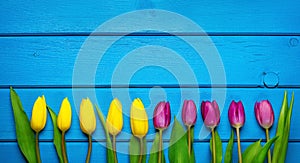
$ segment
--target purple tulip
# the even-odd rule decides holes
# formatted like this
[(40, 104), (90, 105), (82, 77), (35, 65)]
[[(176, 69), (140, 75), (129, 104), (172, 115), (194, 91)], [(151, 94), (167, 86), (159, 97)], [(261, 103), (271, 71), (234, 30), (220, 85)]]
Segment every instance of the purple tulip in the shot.
[(244, 107), (241, 101), (238, 102), (232, 101), (229, 108), (228, 115), (229, 120), (231, 125), (236, 128), (239, 128), (243, 126), (245, 122), (245, 118)]
[(213, 102), (207, 101), (203, 101), (201, 104), (201, 110), (202, 118), (204, 122), (204, 123), (207, 127), (212, 129), (216, 127), (220, 122), (220, 112), (219, 107), (216, 101), (214, 100)]
[(183, 105), (182, 112), (182, 120), (186, 126), (191, 126), (195, 124), (197, 117), (197, 109), (195, 104), (193, 100), (185, 100)]
[(255, 109), (255, 114), (256, 118), (260, 125), (262, 127), (266, 129), (270, 128), (273, 124), (274, 120), (274, 111), (273, 111), (271, 103), (267, 100), (262, 100), (261, 102), (257, 102), (256, 101), (254, 111)]
[(157, 129), (164, 129), (168, 127), (170, 123), (171, 115), (170, 110), (170, 106), (169, 102), (159, 102), (156, 107), (154, 111), (153, 120), (154, 127)]

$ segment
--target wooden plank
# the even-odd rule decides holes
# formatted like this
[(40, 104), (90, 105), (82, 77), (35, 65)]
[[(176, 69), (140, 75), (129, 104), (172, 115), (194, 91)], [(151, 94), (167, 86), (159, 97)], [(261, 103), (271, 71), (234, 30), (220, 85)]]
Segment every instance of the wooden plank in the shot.
[[(221, 136), (222, 140), (228, 140), (230, 136), (230, 132), (231, 128), (227, 117), (228, 108), (231, 100), (242, 100), (245, 107), (246, 117), (246, 121), (245, 125), (241, 130), (241, 138), (245, 141), (253, 141), (261, 138), (265, 138), (264, 130), (260, 128), (255, 118), (254, 111), (254, 103), (258, 100), (269, 99), (273, 106), (275, 114), (275, 121), (274, 125), (277, 126), (277, 120), (279, 116), (284, 89), (244, 89), (228, 88), (227, 90), (220, 88), (211, 89), (207, 88), (200, 89), (198, 93), (195, 88), (185, 88), (181, 89), (175, 88), (169, 88), (165, 89), (159, 88), (133, 88), (128, 90), (124, 88), (117, 88), (113, 90), (106, 88), (96, 89), (96, 97), (93, 97), (93, 90), (83, 89), (68, 89), (27, 89), (16, 89), (23, 103), (24, 108), (28, 116), (31, 117), (31, 110), (36, 97), (44, 94), (48, 105), (58, 114), (61, 102), (64, 97), (68, 97), (71, 103), (73, 110), (72, 124), (71, 128), (66, 135), (67, 140), (74, 141), (82, 141), (86, 139), (85, 135), (81, 132), (77, 113), (79, 108), (81, 99), (83, 98), (90, 97), (93, 103), (97, 103), (106, 116), (110, 102), (115, 97), (119, 98), (123, 105), (124, 125), (122, 132), (117, 138), (118, 141), (129, 141), (131, 132), (129, 116), (130, 110), (131, 100), (137, 97), (141, 98), (146, 108), (149, 119), (149, 131), (147, 139), (152, 140), (154, 136), (155, 130), (152, 124), (152, 117), (155, 106), (159, 101), (166, 100), (171, 101), (172, 123), (175, 115), (181, 122), (181, 108), (184, 99), (194, 99), (198, 108), (201, 106), (199, 100), (205, 100), (216, 99), (222, 111), (220, 124), (217, 129)], [(8, 140), (15, 141), (15, 133), (14, 120), (9, 97), (9, 89), (0, 89), (0, 96), (2, 100), (0, 108), (1, 112), (0, 117), (0, 134), (0, 140), (4, 141)], [(299, 132), (300, 126), (295, 122), (300, 118), (299, 101), (295, 100), (291, 126), (290, 137), (290, 141), (300, 141), (300, 136)], [(198, 116), (195, 128), (195, 140), (200, 141), (207, 141), (210, 137), (208, 131), (204, 126), (202, 131), (203, 123), (201, 114), (198, 109)], [(53, 136), (52, 124), (49, 115), (45, 129), (40, 134), (40, 140), (50, 141)], [(94, 135), (95, 139), (103, 141), (105, 138), (103, 130), (101, 125), (98, 120), (97, 125), (97, 129)], [(171, 126), (164, 133), (164, 139), (168, 141), (171, 131)], [(290, 93), (294, 90), (296, 99), (300, 93), (300, 89), (287, 89)], [(270, 131), (270, 135), (274, 137), (277, 127), (273, 127)], [(226, 98), (225, 105), (222, 104), (222, 98)], [(226, 91), (226, 97), (222, 96), (223, 91)], [(99, 99), (97, 102), (95, 98)]]
[[(25, 161), (18, 148), (16, 142), (0, 142), (0, 153), (1, 151), (0, 159), (9, 162), (25, 162)], [(69, 162), (84, 162), (87, 150), (87, 142), (77, 143), (79, 142), (67, 142), (67, 146), (68, 156)], [(40, 142), (41, 159), (45, 163), (54, 163), (58, 161), (53, 144), (49, 142)], [(204, 142), (195, 142), (194, 144), (196, 156), (196, 162), (198, 162), (209, 163), (211, 158), (209, 148), (209, 142), (202, 143)], [(94, 141), (93, 145), (93, 149), (91, 157), (91, 162), (98, 162), (101, 160), (103, 163), (106, 158), (105, 149), (104, 144), (99, 143)], [(299, 161), (297, 155), (299, 154), (300, 146), (300, 142), (289, 142), (286, 160), (287, 163)], [(118, 160), (122, 160), (122, 162), (129, 162), (129, 158), (127, 153), (118, 153)], [(237, 153), (237, 146), (238, 145), (234, 144), (233, 157), (233, 162), (238, 162)], [(128, 148), (128, 143), (124, 142), (117, 142), (117, 149), (124, 148)], [(242, 150), (245, 150), (247, 146), (248, 146), (253, 142), (242, 142)], [(147, 142), (148, 152), (149, 152), (152, 144), (151, 142)], [(225, 141), (223, 144), (223, 152), (225, 153), (227, 143)], [(167, 160), (168, 160), (168, 151), (167, 148), (164, 152)], [(146, 159), (149, 160), (149, 154)], [(169, 144), (165, 143), (164, 145), (166, 146)], [(198, 156), (201, 155), (201, 157)]]
[[(24, 1), (7, 1), (1, 4), (1, 20), (0, 33), (4, 34), (15, 33), (42, 33), (65, 32), (71, 33), (76, 32), (92, 32), (100, 25), (110, 19), (122, 14), (133, 11), (143, 9), (160, 9), (176, 13), (186, 17), (195, 22), (207, 32), (243, 32), (247, 33), (252, 32), (257, 33), (300, 33), (299, 10), (300, 1), (295, 0), (279, 1), (275, 1), (271, 4), (266, 1), (250, 1), (244, 0), (237, 2), (230, 1), (228, 2), (216, 2), (207, 0), (203, 1), (156, 1), (152, 0), (136, 1), (123, 0), (111, 1), (103, 1), (89, 0), (82, 2), (74, 2), (70, 3), (56, 0), (44, 2), (23, 0)], [(155, 22), (157, 12), (149, 12), (142, 18)], [(170, 19), (165, 19), (164, 23), (175, 22), (179, 20)], [(133, 23), (138, 21), (129, 18), (127, 21)], [(144, 21), (141, 18), (139, 22)]]
[[(1, 75), (0, 86), (14, 85), (23, 86), (51, 86), (55, 87), (64, 86), (71, 86), (74, 79), (73, 72), (75, 67), (82, 70), (77, 73), (83, 76), (78, 83), (81, 85), (124, 85), (128, 84), (133, 85), (158, 85), (165, 86), (198, 84), (202, 86), (219, 85), (253, 87), (276, 86), (277, 83), (279, 87), (291, 87), (300, 85), (300, 80), (296, 77), (300, 75), (300, 55), (299, 36), (293, 36), (216, 36), (210, 37), (218, 50), (222, 64), (215, 64), (218, 55), (213, 53), (213, 44), (210, 43), (207, 37), (198, 37), (194, 36), (186, 37), (190, 42), (185, 42), (182, 38), (169, 36), (130, 36), (121, 38), (109, 47), (106, 52), (102, 51), (96, 48), (103, 48), (104, 45), (114, 41), (117, 37), (111, 36), (101, 37), (91, 37), (89, 45), (84, 44), (87, 48), (80, 48), (88, 37), (4, 37), (0, 38), (0, 52), (1, 56), (0, 65), (0, 77)], [(224, 71), (226, 74), (226, 81), (222, 80), (211, 80), (221, 75), (217, 74)], [(202, 54), (197, 53), (191, 46), (193, 43), (203, 49)], [(104, 54), (101, 59), (101, 51)], [(79, 55), (83, 58), (78, 59)], [(199, 38), (201, 42), (199, 45)]]

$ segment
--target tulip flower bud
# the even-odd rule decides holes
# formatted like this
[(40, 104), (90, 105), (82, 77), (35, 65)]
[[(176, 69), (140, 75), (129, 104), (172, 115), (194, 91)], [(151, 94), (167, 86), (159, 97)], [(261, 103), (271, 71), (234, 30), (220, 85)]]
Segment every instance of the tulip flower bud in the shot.
[(148, 119), (147, 114), (144, 108), (144, 106), (142, 102), (139, 98), (137, 98), (132, 102), (130, 114), (130, 118), (131, 128), (133, 135), (139, 138), (142, 138), (147, 134), (148, 130)]
[(154, 111), (153, 120), (154, 127), (157, 129), (164, 129), (168, 127), (170, 123), (171, 115), (170, 110), (170, 106), (169, 102), (159, 102), (156, 107)]
[(191, 126), (195, 124), (197, 117), (197, 109), (195, 104), (193, 100), (185, 100), (183, 105), (182, 112), (182, 120), (186, 126)]
[(82, 101), (80, 107), (80, 116), (79, 114), (80, 122), (80, 126), (82, 131), (88, 135), (90, 135), (95, 131), (96, 127), (96, 119), (93, 106), (89, 98), (85, 98), (87, 99), (82, 99)]
[(42, 97), (38, 97), (34, 104), (32, 111), (31, 122), (31, 127), (34, 131), (38, 133), (39, 132), (44, 128), (46, 123), (47, 117), (47, 111), (45, 98), (43, 95)]
[(229, 108), (228, 115), (229, 120), (231, 125), (236, 128), (239, 128), (243, 126), (245, 121), (245, 118), (244, 107), (241, 101), (238, 102), (232, 101)]
[(110, 134), (115, 136), (116, 135), (122, 130), (123, 126), (123, 120), (122, 109), (122, 105), (118, 99), (116, 97), (111, 103), (109, 109), (106, 121), (106, 124), (108, 131)]
[(267, 100), (262, 100), (261, 102), (257, 102), (256, 101), (254, 111), (255, 109), (255, 114), (256, 118), (262, 128), (266, 129), (270, 128), (273, 124), (274, 120), (274, 111), (273, 111), (271, 103)]
[(204, 123), (207, 127), (212, 129), (216, 127), (220, 122), (220, 112), (219, 107), (216, 101), (214, 100), (213, 102), (207, 101), (203, 101), (201, 104), (201, 110), (202, 118), (204, 122)]
[(67, 97), (63, 99), (60, 109), (57, 119), (57, 125), (59, 129), (63, 132), (67, 131), (70, 127), (71, 123), (72, 112), (70, 103)]

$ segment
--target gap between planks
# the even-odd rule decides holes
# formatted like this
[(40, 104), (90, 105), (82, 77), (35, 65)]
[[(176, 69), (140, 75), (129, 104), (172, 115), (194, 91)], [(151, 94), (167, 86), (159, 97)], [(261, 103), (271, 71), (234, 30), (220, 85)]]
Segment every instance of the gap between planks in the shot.
[[(85, 139), (66, 139), (66, 142), (73, 143), (77, 143), (86, 142), (89, 140)], [(202, 140), (198, 139), (194, 139), (194, 142), (197, 143), (209, 143), (210, 141), (210, 139), (204, 139)], [(18, 141), (15, 139), (0, 139), (0, 143), (3, 142), (9, 142), (13, 143)], [(242, 139), (241, 142), (255, 142), (259, 140), (260, 140), (260, 139)], [(99, 142), (106, 142), (106, 139), (92, 139), (93, 144), (94, 143)], [(299, 143), (300, 141), (300, 139), (293, 139), (289, 140), (289, 143)], [(53, 142), (53, 139), (40, 139), (39, 142)], [(124, 143), (131, 141), (128, 139), (117, 139), (116, 142), (126, 142)], [(145, 140), (149, 143), (151, 143), (155, 140), (153, 139), (147, 139)], [(221, 141), (224, 143), (228, 142), (230, 140), (228, 139), (222, 139)], [(168, 143), (171, 141), (168, 139), (163, 139), (163, 142)], [(266, 139), (261, 139), (261, 140), (261, 142), (266, 142)], [(234, 142), (237, 142), (237, 139), (234, 139)]]
[(157, 85), (149, 84), (134, 84), (130, 85), (0, 85), (0, 89), (8, 89), (11, 87), (15, 89), (69, 89), (94, 88), (145, 88), (151, 88), (155, 87), (164, 88), (260, 88), (265, 89), (263, 88), (270, 89), (277, 89), (275, 88), (282, 89), (280, 88), (289, 89), (299, 89), (300, 85), (279, 85), (275, 87), (268, 88), (263, 85), (244, 84), (238, 85), (239, 84), (225, 85), (222, 84), (218, 85), (202, 84), (196, 85), (192, 85), (184, 84), (186, 85), (170, 84), (155, 84)]
[(72, 32), (42, 33), (0, 33), (0, 37), (34, 37), (53, 36), (300, 36), (300, 33), (294, 33), (266, 32), (168, 32), (170, 33), (162, 32), (156, 32), (151, 31), (147, 32), (128, 33), (124, 32), (76, 32)]

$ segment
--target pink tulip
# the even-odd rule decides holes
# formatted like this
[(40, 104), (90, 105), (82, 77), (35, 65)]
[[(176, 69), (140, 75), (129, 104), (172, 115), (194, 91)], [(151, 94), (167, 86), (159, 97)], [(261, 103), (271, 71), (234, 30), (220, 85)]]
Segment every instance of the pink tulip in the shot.
[(185, 100), (183, 105), (182, 112), (182, 120), (186, 126), (191, 126), (195, 124), (197, 117), (197, 109), (195, 104), (193, 100)]
[(231, 125), (236, 128), (239, 128), (243, 126), (245, 122), (245, 118), (244, 107), (241, 101), (238, 102), (232, 101), (229, 108), (228, 115), (229, 120)]
[(202, 118), (204, 122), (204, 124), (208, 127), (212, 129), (216, 127), (220, 122), (220, 112), (219, 107), (216, 101), (214, 100), (213, 102), (207, 101), (203, 101), (201, 104), (201, 110)]
[(267, 129), (269, 128), (273, 125), (274, 119), (274, 111), (273, 111), (271, 103), (267, 100), (262, 100), (261, 102), (257, 102), (255, 103), (255, 107), (254, 109), (256, 118), (261, 127), (265, 128), (263, 129)]
[(159, 102), (156, 107), (154, 111), (153, 120), (154, 127), (157, 129), (164, 129), (168, 127), (170, 123), (171, 115), (170, 110), (170, 106), (169, 102)]

